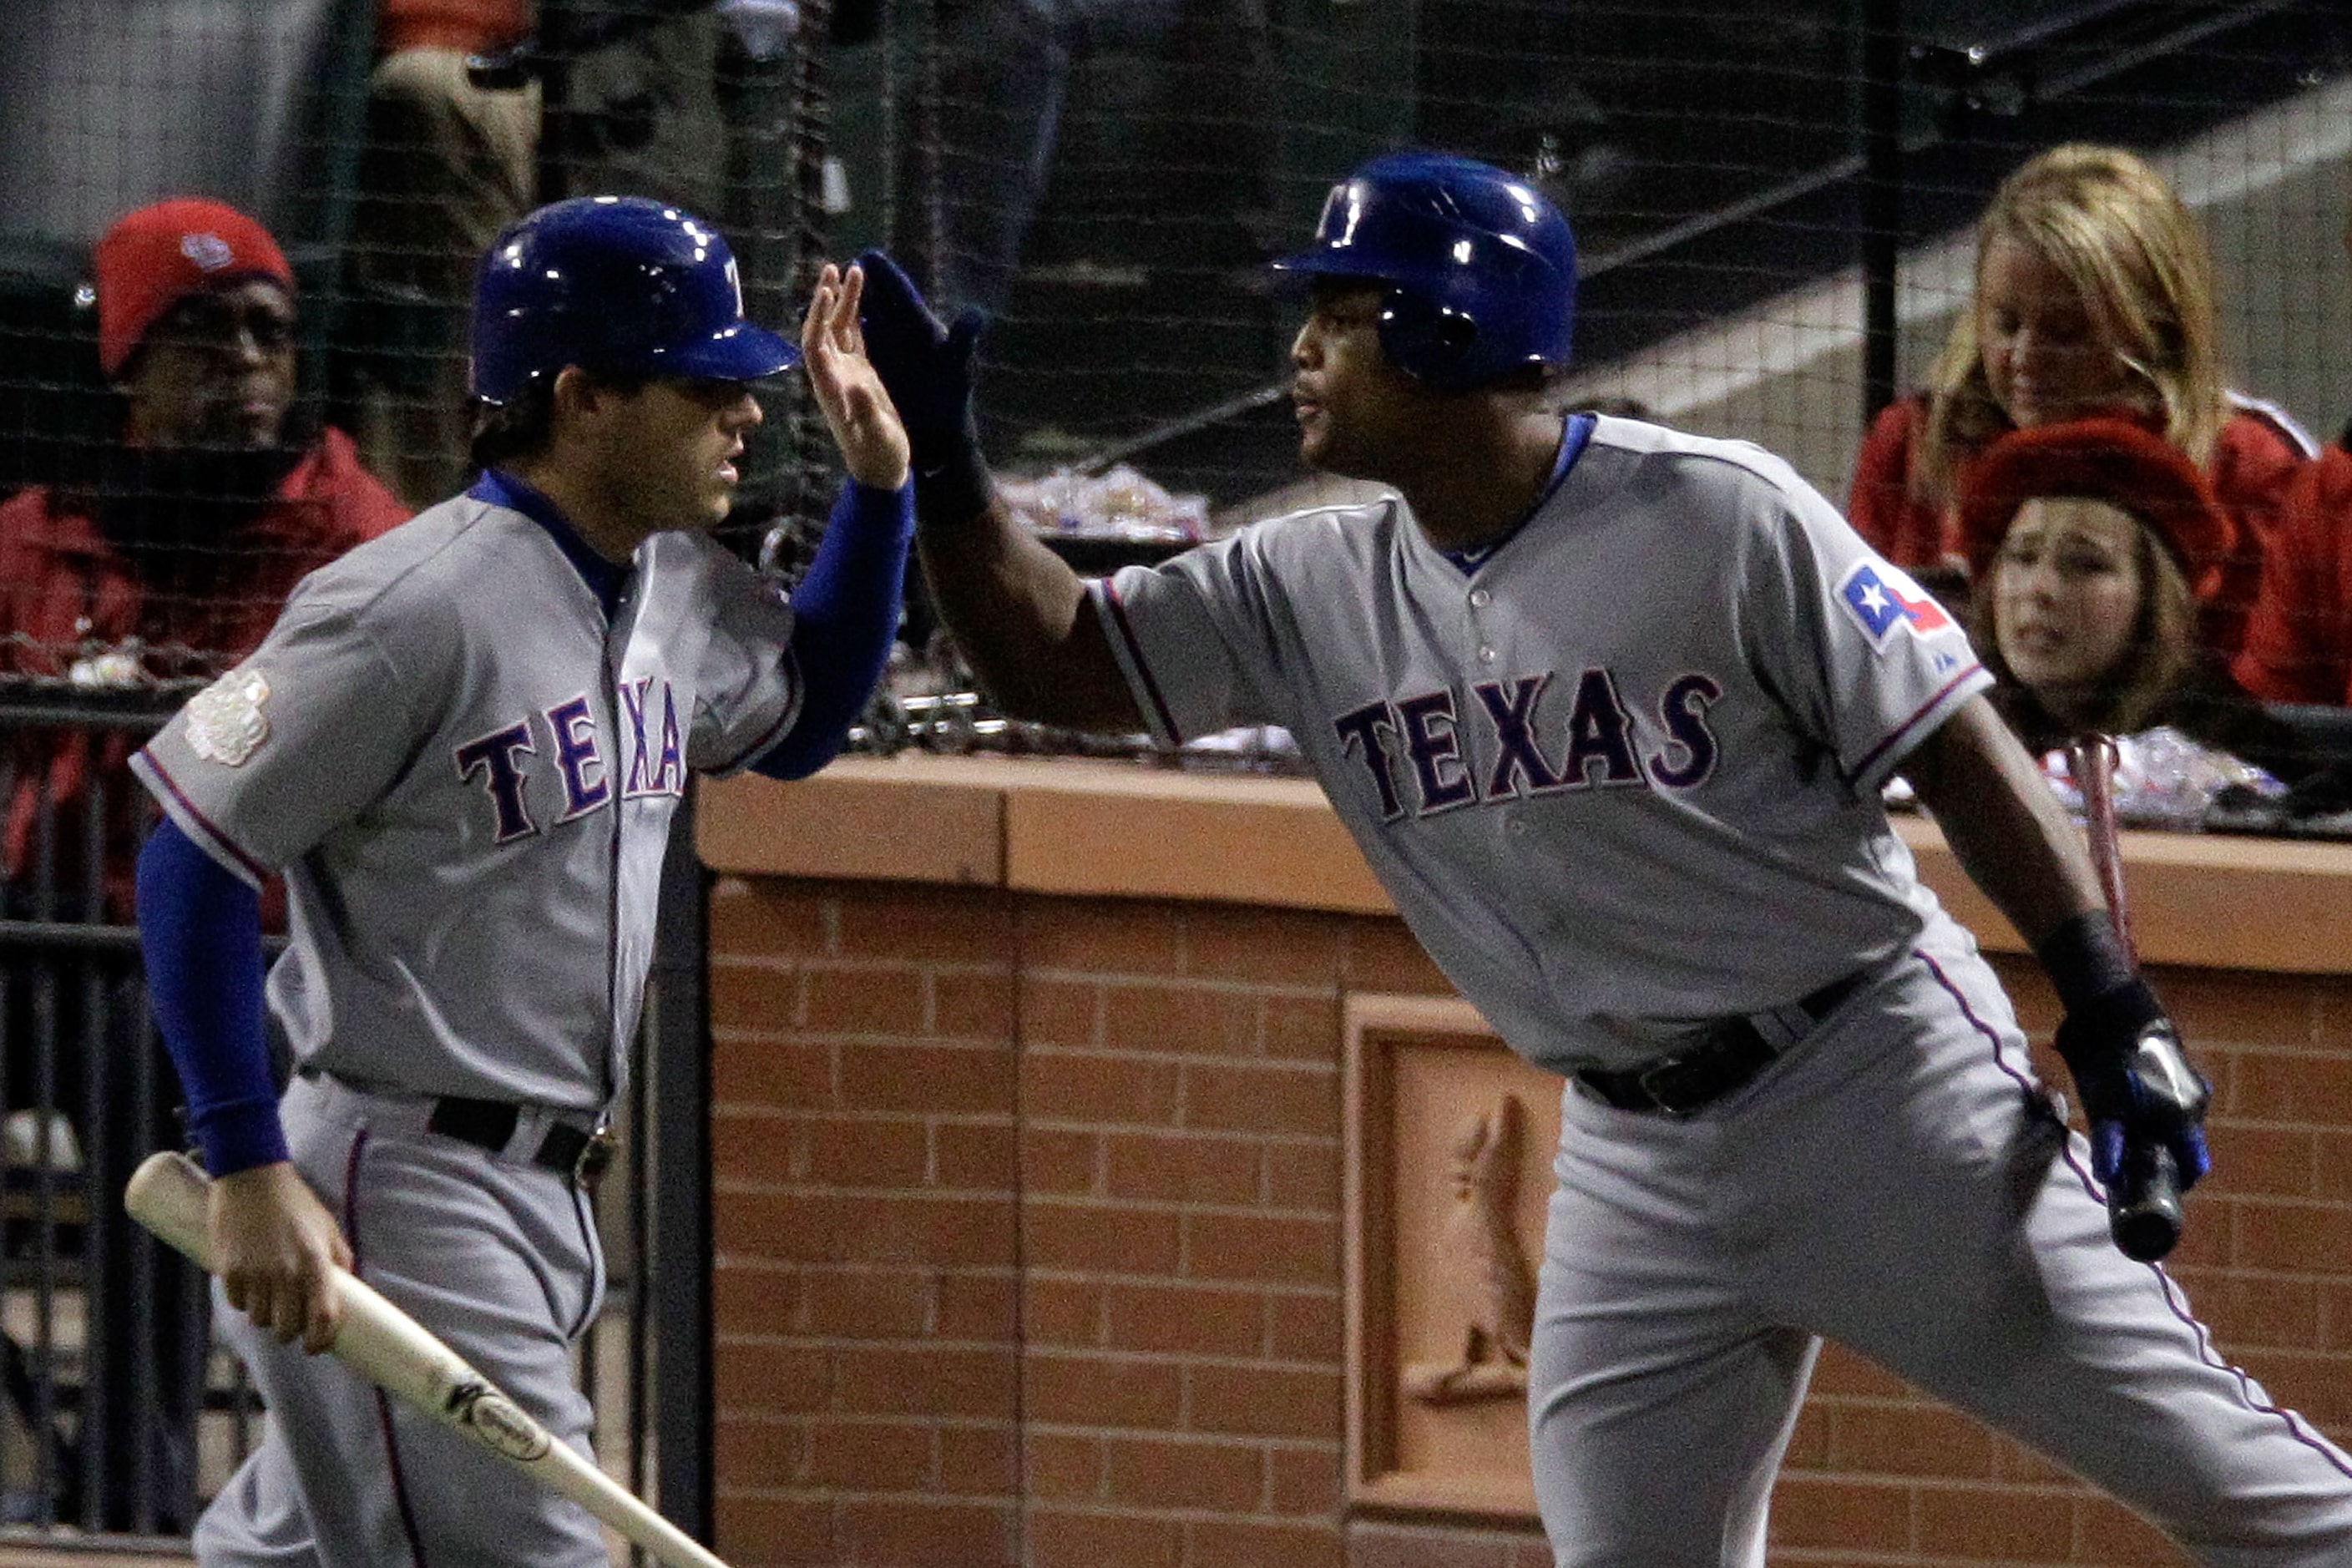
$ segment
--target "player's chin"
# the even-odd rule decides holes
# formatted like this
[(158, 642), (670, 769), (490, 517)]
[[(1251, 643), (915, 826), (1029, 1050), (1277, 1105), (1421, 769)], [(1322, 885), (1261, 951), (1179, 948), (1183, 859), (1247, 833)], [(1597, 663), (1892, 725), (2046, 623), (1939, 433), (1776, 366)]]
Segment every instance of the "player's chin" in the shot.
[(731, 503), (724, 500), (713, 500), (698, 499), (691, 502), (682, 501), (668, 509), (666, 518), (657, 527), (663, 531), (705, 533), (712, 531), (725, 523), (731, 512)]
[(732, 480), (715, 480), (706, 489), (703, 505), (694, 525), (702, 528), (714, 528), (725, 522), (733, 510), (738, 487)]
[(1334, 439), (1328, 431), (1301, 443), (1301, 459), (1317, 472), (1342, 479), (1369, 479), (1373, 477), (1373, 466), (1368, 458), (1361, 443), (1353, 443)]
[(1303, 426), (1300, 433), (1299, 454), (1301, 460), (1308, 466), (1319, 469), (1329, 468), (1336, 451), (1328, 421), (1317, 420)]

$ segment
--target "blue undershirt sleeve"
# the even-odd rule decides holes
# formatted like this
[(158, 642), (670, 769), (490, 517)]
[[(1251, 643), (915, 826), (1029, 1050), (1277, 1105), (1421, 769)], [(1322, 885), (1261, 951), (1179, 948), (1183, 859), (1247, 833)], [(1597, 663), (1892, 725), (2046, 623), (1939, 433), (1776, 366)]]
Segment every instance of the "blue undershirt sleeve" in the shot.
[(793, 650), (803, 682), (802, 710), (784, 739), (751, 764), (761, 774), (782, 779), (806, 778), (834, 759), (879, 681), (898, 624), (913, 525), (912, 484), (889, 492), (850, 481), (845, 481), (810, 571), (790, 598), (793, 613)]
[(209, 856), (168, 818), (150, 837), (138, 859), (137, 904), (152, 1007), (188, 1100), (190, 1130), (215, 1177), (288, 1159), (264, 1019), (264, 967), (258, 893)]

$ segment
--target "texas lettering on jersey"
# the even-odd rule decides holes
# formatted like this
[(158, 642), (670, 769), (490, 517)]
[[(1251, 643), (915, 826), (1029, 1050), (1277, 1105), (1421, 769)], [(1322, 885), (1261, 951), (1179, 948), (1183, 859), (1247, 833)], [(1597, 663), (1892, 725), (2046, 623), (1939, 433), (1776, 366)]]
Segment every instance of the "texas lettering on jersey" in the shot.
[[(530, 814), (526, 789), (530, 759), (550, 754), (562, 780), (564, 807), (554, 826), (579, 820), (610, 803), (614, 779), (603, 750), (589, 696), (582, 693), (452, 748), (453, 763), (460, 781), (478, 781), (494, 816), (494, 842), (504, 844), (541, 831)], [(648, 677), (625, 682), (617, 688), (627, 761), (620, 774), (623, 799), (683, 795), (686, 784), (684, 744), (673, 689), (667, 680)], [(550, 740), (542, 753), (534, 716)]]
[[(1464, 691), (1450, 687), (1365, 704), (1330, 721), (1344, 752), (1363, 768), (1379, 795), (1383, 822), (1424, 816), (1474, 804), (1599, 788), (1691, 788), (1713, 773), (1720, 750), (1706, 717), (1724, 688), (1706, 673), (1684, 673), (1668, 683), (1651, 709), (1665, 742), (1644, 748), (1633, 711), (1610, 669), (1588, 667), (1570, 680), (1553, 672), (1472, 684)], [(1549, 690), (1573, 687), (1567, 703), (1545, 700)], [(1409, 804), (1400, 783), (1409, 780), (1415, 791)]]

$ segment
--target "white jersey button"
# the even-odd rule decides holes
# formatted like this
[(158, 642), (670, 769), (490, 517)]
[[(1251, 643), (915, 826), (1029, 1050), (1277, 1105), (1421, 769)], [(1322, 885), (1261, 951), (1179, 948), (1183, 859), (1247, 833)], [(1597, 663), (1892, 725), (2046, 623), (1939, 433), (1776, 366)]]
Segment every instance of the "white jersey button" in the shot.
[(1490, 646), (1482, 646), (1477, 651), (1477, 657), (1481, 663), (1490, 664), (1494, 663), (1497, 657), (1496, 649)]
[(1491, 602), (1491, 592), (1482, 587), (1473, 590), (1468, 596), (1468, 602), (1473, 607), (1483, 608)]

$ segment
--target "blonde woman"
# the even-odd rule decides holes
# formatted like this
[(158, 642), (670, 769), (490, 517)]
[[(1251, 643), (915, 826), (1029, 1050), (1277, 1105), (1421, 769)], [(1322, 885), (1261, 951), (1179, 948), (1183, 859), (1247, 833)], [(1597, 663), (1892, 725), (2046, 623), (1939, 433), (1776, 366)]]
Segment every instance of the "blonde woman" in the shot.
[(1973, 301), (1958, 314), (1926, 390), (1886, 408), (1874, 425), (1858, 460), (1848, 511), (1858, 531), (1896, 563), (1923, 568), (1960, 566), (1957, 509), (1963, 471), (1987, 446), (2008, 432), (2095, 416), (2125, 419), (2155, 434), (2198, 465), (2230, 517), (2256, 550), (2268, 537), (2293, 474), (2316, 447), (2282, 410), (2225, 389), (2219, 366), (2211, 259), (2202, 230), (2178, 196), (2141, 158), (2123, 149), (2071, 143), (2039, 153), (2004, 181), (1979, 223)]

